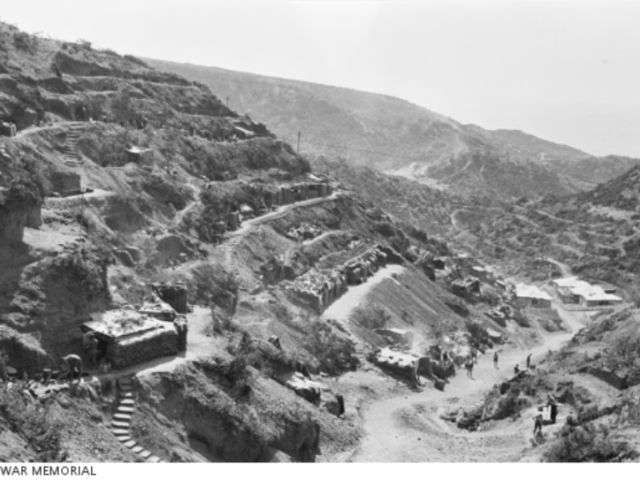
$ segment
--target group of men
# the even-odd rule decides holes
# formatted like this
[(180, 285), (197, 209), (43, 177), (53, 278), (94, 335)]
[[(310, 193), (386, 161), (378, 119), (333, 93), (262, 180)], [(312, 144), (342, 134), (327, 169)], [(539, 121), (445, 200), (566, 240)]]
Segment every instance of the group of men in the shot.
[[(528, 371), (531, 367), (531, 354), (529, 354), (526, 359), (526, 368)], [(516, 364), (514, 368), (514, 374), (516, 374), (520, 373), (520, 369), (519, 364)]]
[[(552, 424), (555, 424), (558, 411), (558, 405), (553, 395), (548, 394), (547, 406), (550, 410), (550, 420)], [(535, 437), (542, 435), (543, 418), (543, 414), (539, 414), (534, 417), (534, 429), (533, 433)], [(472, 378), (473, 365), (477, 362), (477, 358), (474, 362), (473, 354), (473, 350), (471, 355), (470, 355), (465, 365), (468, 377)], [(496, 350), (493, 356), (493, 360), (494, 368), (498, 369), (499, 357), (498, 351)], [(526, 358), (526, 369), (530, 369), (532, 367), (531, 360), (532, 354), (530, 353)], [(516, 375), (521, 372), (519, 366), (517, 363), (514, 368), (514, 372)]]
[[(108, 373), (111, 369), (110, 362), (103, 359), (103, 361), (99, 361), (99, 342), (94, 333), (90, 332), (83, 336), (83, 348), (86, 352), (86, 356), (90, 364), (97, 366), (100, 373)], [(81, 357), (76, 354), (69, 354), (61, 359), (60, 365), (61, 369), (66, 375), (71, 381), (76, 375), (81, 378), (83, 374), (83, 362)]]

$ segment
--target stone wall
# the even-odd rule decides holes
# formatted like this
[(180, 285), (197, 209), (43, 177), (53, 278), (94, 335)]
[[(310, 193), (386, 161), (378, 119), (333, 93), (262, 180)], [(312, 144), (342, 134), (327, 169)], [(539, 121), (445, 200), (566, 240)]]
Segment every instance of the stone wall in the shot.
[(153, 359), (178, 354), (178, 335), (175, 329), (164, 329), (162, 330), (141, 335), (140, 338), (128, 339), (125, 341), (117, 341), (108, 345), (107, 350), (107, 356), (112, 362), (114, 368), (121, 369), (148, 361)]
[(55, 171), (51, 176), (51, 180), (53, 191), (59, 193), (61, 196), (78, 194), (81, 193), (81, 182), (80, 175), (74, 172)]
[(626, 372), (619, 372), (609, 369), (602, 367), (589, 367), (589, 373), (614, 387), (619, 390), (622, 390), (628, 388), (627, 377)]
[(380, 268), (386, 265), (386, 254), (381, 251), (377, 245), (358, 256), (346, 262), (329, 273), (322, 273), (314, 269), (299, 277), (288, 289), (293, 292), (300, 301), (320, 313), (344, 294), (349, 284), (353, 285), (361, 283), (376, 272)]

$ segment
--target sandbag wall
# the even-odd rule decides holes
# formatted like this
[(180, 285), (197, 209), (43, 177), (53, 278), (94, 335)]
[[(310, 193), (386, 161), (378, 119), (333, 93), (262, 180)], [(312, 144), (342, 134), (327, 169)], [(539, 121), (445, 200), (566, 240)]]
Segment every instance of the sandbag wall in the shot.
[(382, 266), (386, 265), (386, 255), (376, 246), (336, 268), (328, 275), (315, 270), (311, 270), (297, 279), (288, 289), (294, 293), (302, 303), (309, 306), (317, 312), (320, 313), (344, 294), (350, 284), (355, 285), (363, 282)]
[(153, 359), (178, 354), (178, 333), (173, 329), (162, 329), (164, 330), (144, 334), (133, 338), (109, 343), (107, 347), (107, 356), (111, 361), (114, 368), (121, 369), (148, 361)]

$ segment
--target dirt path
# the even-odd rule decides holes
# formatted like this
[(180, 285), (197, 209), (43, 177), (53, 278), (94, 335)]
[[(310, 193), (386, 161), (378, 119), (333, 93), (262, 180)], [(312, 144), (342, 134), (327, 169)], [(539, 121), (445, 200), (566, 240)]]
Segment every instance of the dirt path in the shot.
[(474, 379), (470, 379), (462, 372), (452, 379), (443, 392), (437, 391), (429, 383), (421, 393), (407, 393), (371, 404), (363, 413), (364, 437), (360, 447), (348, 460), (355, 462), (426, 462), (515, 461), (528, 443), (529, 431), (519, 424), (488, 432), (467, 432), (447, 423), (439, 417), (443, 409), (461, 403), (468, 405), (481, 401), (483, 394), (495, 384), (513, 376), (513, 367), (516, 363), (523, 364), (527, 354), (531, 352), (534, 365), (551, 349), (556, 350), (571, 338), (575, 331), (583, 326), (584, 316), (558, 308), (559, 313), (572, 331), (547, 336), (543, 344), (528, 351), (513, 349), (500, 349), (499, 369), (494, 369), (492, 359), (493, 351), (485, 353), (474, 370)]
[(325, 310), (322, 317), (333, 319), (342, 323), (347, 321), (351, 313), (368, 294), (374, 286), (395, 273), (400, 273), (405, 269), (400, 265), (396, 265), (392, 264), (380, 269), (365, 282), (359, 285), (349, 287), (346, 293)]
[(298, 208), (311, 206), (333, 200), (338, 198), (340, 192), (337, 191), (328, 196), (299, 201), (291, 204), (281, 206), (275, 211), (244, 221), (239, 229), (228, 233), (232, 236), (237, 236), (245, 234), (251, 229), (269, 221), (281, 218), (294, 209)]
[(37, 126), (31, 126), (25, 129), (21, 130), (16, 133), (16, 138), (28, 135), (42, 131), (46, 130), (50, 130), (62, 128), (67, 127), (74, 125), (80, 125), (88, 122), (68, 121), (63, 122), (58, 122), (51, 125)]
[(563, 275), (563, 277), (567, 277), (572, 276), (571, 270), (569, 266), (552, 258), (548, 257), (545, 259), (550, 263), (557, 265), (561, 270)]

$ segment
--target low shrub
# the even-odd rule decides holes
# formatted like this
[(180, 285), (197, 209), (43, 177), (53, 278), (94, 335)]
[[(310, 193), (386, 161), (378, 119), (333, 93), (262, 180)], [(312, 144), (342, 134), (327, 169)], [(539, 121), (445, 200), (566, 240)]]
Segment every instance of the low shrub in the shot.
[(537, 375), (533, 375), (525, 376), (518, 386), (520, 391), (525, 395), (530, 397), (534, 397), (546, 394), (553, 390), (553, 386), (545, 374), (539, 374)]
[(530, 328), (531, 326), (530, 320), (527, 317), (523, 311), (518, 309), (514, 309), (513, 316), (514, 321), (521, 327), (526, 328)]
[(469, 320), (465, 324), (467, 329), (471, 335), (474, 342), (478, 344), (483, 344), (489, 342), (489, 337), (487, 329), (483, 325), (476, 321)]
[(384, 308), (369, 305), (362, 307), (357, 307), (350, 316), (350, 321), (351, 321), (363, 327), (371, 330), (385, 327), (391, 318)]
[(57, 421), (53, 419), (50, 412), (51, 404), (31, 403), (16, 389), (8, 390), (0, 387), (0, 415), (12, 431), (19, 433), (23, 438), (37, 453), (36, 462), (57, 462), (64, 461), (66, 454), (62, 448), (61, 435), (63, 426)]
[(520, 396), (520, 390), (518, 386), (513, 386), (506, 395), (499, 400), (495, 411), (492, 418), (497, 419), (502, 419), (518, 415), (523, 410), (531, 406), (531, 402), (526, 398)]
[(166, 204), (172, 204), (176, 210), (181, 210), (185, 207), (187, 203), (192, 197), (192, 193), (190, 189), (172, 182), (157, 174), (152, 174), (144, 179), (142, 186), (145, 192), (161, 203)]
[(630, 369), (630, 373), (634, 372), (639, 369), (636, 364), (637, 360), (640, 355), (640, 333), (636, 331), (620, 336), (612, 341), (605, 354), (607, 364), (614, 367)]
[(219, 265), (213, 264), (200, 265), (193, 269), (192, 274), (192, 278), (186, 280), (190, 296), (193, 298), (192, 302), (206, 304), (212, 303), (226, 310), (234, 311), (237, 300), (238, 284), (236, 277)]
[(15, 209), (42, 204), (44, 197), (44, 189), (37, 179), (31, 178), (27, 176), (23, 176), (13, 180), (7, 192), (4, 197), (0, 197), (0, 209), (5, 208), (10, 210)]
[(99, 250), (75, 245), (64, 254), (57, 256), (52, 262), (51, 273), (83, 287), (90, 295), (96, 296), (105, 295), (108, 299), (110, 295), (107, 276), (107, 266), (109, 262), (106, 254)]
[(322, 369), (330, 374), (335, 375), (346, 371), (355, 370), (359, 364), (359, 360), (355, 355), (355, 347), (352, 341), (344, 338), (338, 335), (323, 321), (317, 321), (310, 324), (307, 334), (305, 345), (311, 354), (316, 357)]
[(619, 462), (638, 458), (638, 452), (627, 442), (615, 438), (607, 427), (603, 425), (584, 425), (576, 427), (565, 425), (560, 432), (560, 436), (543, 455), (543, 459), (548, 462)]
[(25, 32), (16, 32), (13, 36), (14, 44), (17, 49), (33, 53), (37, 41), (36, 37), (33, 37)]
[(136, 64), (143, 67), (148, 68), (149, 68), (147, 64), (142, 60), (137, 57), (134, 56), (129, 54), (124, 54), (123, 58), (128, 61)]

